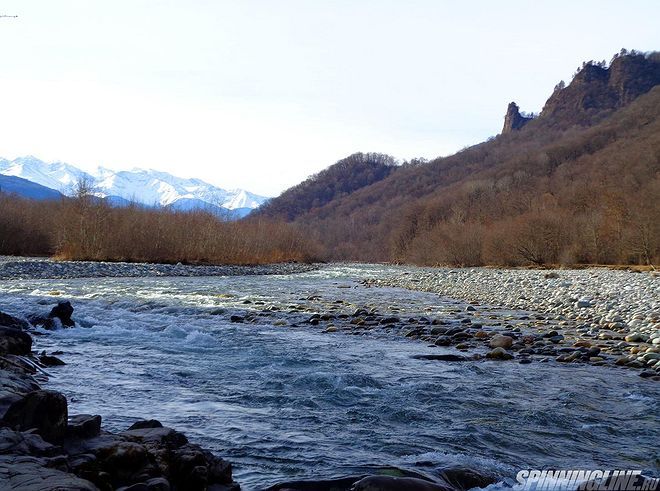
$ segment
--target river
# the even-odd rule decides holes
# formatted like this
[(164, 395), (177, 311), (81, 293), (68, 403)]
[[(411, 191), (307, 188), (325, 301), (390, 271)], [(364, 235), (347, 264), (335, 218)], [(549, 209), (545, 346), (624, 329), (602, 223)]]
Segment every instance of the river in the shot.
[[(126, 278), (0, 281), (0, 306), (11, 313), (46, 312), (58, 299), (69, 299), (76, 309), (73, 316), (80, 327), (49, 332), (35, 339), (35, 350), (60, 351), (66, 366), (51, 368), (48, 386), (68, 395), (70, 414), (84, 413), (101, 414), (108, 430), (123, 430), (137, 419), (154, 418), (185, 433), (189, 438), (233, 462), (235, 479), (246, 489), (259, 489), (284, 480), (352, 474), (373, 465), (390, 465), (429, 472), (438, 467), (458, 463), (511, 480), (519, 469), (549, 468), (582, 469), (643, 469), (657, 475), (660, 460), (658, 416), (660, 384), (644, 382), (635, 371), (576, 364), (536, 363), (528, 365), (484, 360), (456, 363), (413, 359), (413, 355), (454, 351), (405, 338), (383, 329), (343, 332), (324, 332), (328, 323), (315, 326), (305, 322), (313, 312), (349, 312), (362, 307), (414, 317), (457, 316), (466, 304), (432, 294), (393, 288), (367, 288), (358, 281), (366, 277), (377, 277), (402, 268), (367, 265), (334, 265), (303, 274), (277, 276)], [(231, 322), (231, 315), (244, 317), (254, 314), (256, 322)], [(495, 308), (478, 306), (484, 317)]]

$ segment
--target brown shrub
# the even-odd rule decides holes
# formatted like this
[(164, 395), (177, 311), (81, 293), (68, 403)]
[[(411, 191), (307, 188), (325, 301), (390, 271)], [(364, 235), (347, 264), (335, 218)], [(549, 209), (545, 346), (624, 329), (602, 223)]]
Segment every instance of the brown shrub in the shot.
[(79, 192), (75, 198), (54, 202), (40, 202), (0, 194), (0, 254), (22, 255), (27, 254), (54, 255), (58, 258), (69, 260), (88, 260), (209, 264), (257, 264), (292, 261), (307, 262), (316, 259), (316, 246), (292, 225), (265, 221), (226, 222), (207, 212), (178, 212), (167, 209), (154, 209), (133, 205), (123, 208), (115, 208), (85, 192)]

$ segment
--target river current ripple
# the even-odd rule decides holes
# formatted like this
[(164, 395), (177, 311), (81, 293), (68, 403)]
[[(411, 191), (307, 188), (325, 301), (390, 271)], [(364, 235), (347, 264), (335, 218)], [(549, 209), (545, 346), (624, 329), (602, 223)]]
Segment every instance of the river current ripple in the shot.
[(461, 303), (432, 294), (392, 288), (366, 289), (357, 281), (391, 272), (392, 268), (376, 266), (332, 266), (299, 275), (183, 278), (127, 278), (0, 281), (0, 306), (11, 313), (44, 312), (59, 298), (70, 299), (76, 309), (74, 316), (81, 328), (53, 332), (37, 337), (35, 349), (60, 350), (67, 366), (48, 369), (53, 374), (46, 386), (63, 392), (69, 397), (70, 413), (102, 414), (106, 428), (121, 431), (137, 419), (154, 418), (185, 433), (191, 439), (233, 462), (236, 480), (246, 489), (259, 489), (283, 480), (326, 477), (357, 473), (372, 465), (391, 465), (425, 472), (457, 462), (510, 480), (520, 468), (642, 469), (657, 476), (660, 459), (658, 415), (660, 384), (643, 381), (634, 371), (582, 365), (481, 361), (453, 363), (412, 359), (413, 355), (443, 351), (394, 335), (374, 332), (360, 336), (323, 332), (321, 326), (284, 327), (275, 325), (271, 316), (256, 324), (231, 323), (228, 316), (275, 306), (284, 320), (294, 306), (342, 301), (347, 309), (365, 306), (385, 311), (394, 305), (407, 315), (430, 315)]

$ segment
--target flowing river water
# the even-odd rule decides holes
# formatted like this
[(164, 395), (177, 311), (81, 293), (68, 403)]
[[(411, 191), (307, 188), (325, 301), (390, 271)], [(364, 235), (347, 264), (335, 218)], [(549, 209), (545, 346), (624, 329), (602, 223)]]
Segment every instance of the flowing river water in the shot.
[[(109, 278), (56, 280), (0, 281), (0, 306), (11, 313), (46, 312), (59, 299), (71, 300), (79, 327), (45, 333), (34, 341), (36, 350), (61, 351), (65, 366), (48, 369), (52, 376), (45, 385), (68, 395), (70, 413), (102, 414), (105, 428), (122, 431), (137, 419), (154, 418), (185, 433), (188, 437), (233, 462), (235, 478), (246, 489), (260, 489), (279, 481), (355, 474), (371, 466), (390, 465), (426, 472), (456, 463), (497, 475), (500, 481), (513, 478), (519, 469), (642, 469), (657, 475), (660, 458), (658, 449), (660, 384), (643, 381), (635, 371), (576, 364), (542, 363), (529, 364), (485, 360), (455, 363), (414, 359), (415, 354), (450, 352), (379, 329), (348, 334), (344, 332), (323, 332), (327, 326), (306, 324), (311, 312), (348, 312), (364, 306), (403, 316), (457, 317), (466, 305), (457, 300), (395, 288), (367, 288), (358, 281), (366, 277), (378, 277), (402, 268), (362, 265), (336, 265), (297, 275), (213, 277)], [(231, 315), (245, 316), (255, 314), (255, 323), (231, 322)], [(478, 313), (506, 315), (495, 307), (478, 306)]]

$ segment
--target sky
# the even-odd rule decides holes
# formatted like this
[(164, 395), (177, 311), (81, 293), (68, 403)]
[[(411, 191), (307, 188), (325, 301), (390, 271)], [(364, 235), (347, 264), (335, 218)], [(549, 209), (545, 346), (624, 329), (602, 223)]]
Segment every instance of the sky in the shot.
[(386, 153), (400, 159), (444, 156), (498, 134), (508, 102), (516, 101), (524, 111), (539, 111), (559, 80), (569, 81), (582, 60), (608, 60), (623, 47), (645, 51), (660, 49), (660, 3), (656, 0), (453, 1), (443, 0), (112, 0), (0, 0), (0, 15), (18, 15), (0, 18), (0, 156), (10, 159), (30, 154), (47, 161), (64, 161), (88, 170), (100, 165), (114, 169), (153, 168), (184, 177), (197, 177), (226, 189), (240, 188), (271, 197), (358, 150)]

